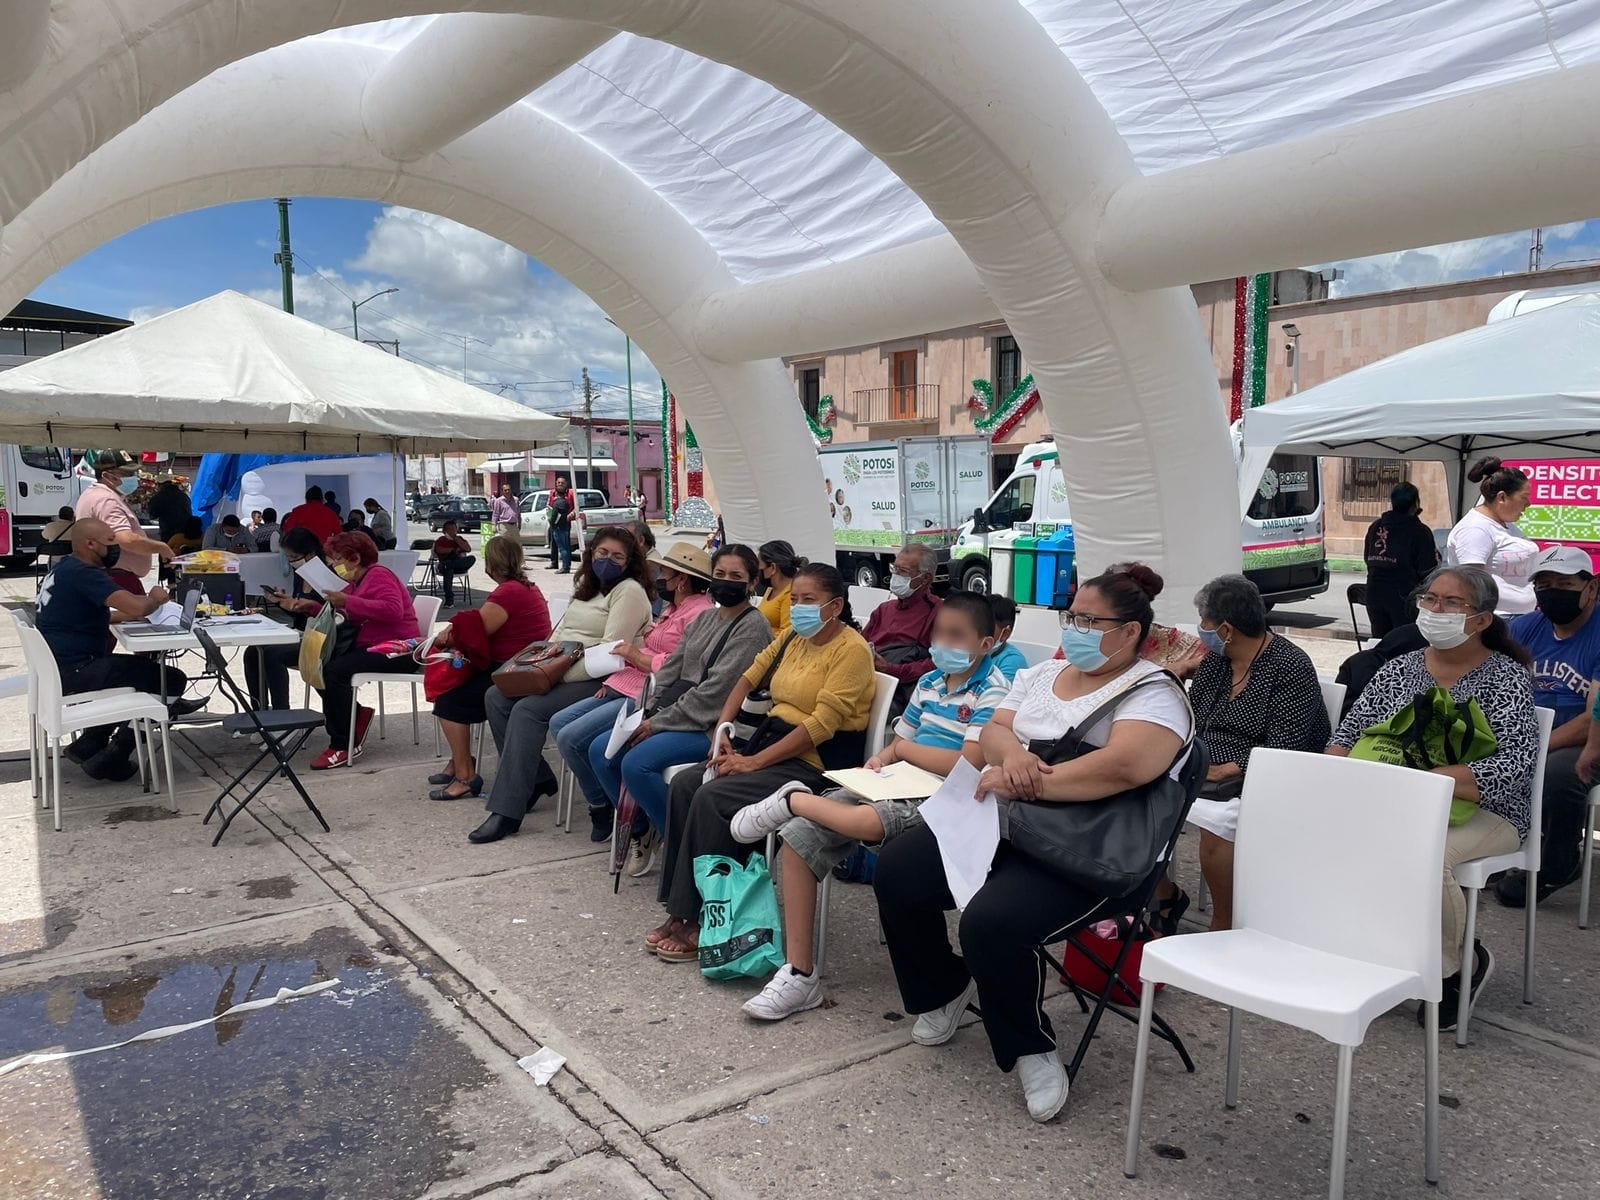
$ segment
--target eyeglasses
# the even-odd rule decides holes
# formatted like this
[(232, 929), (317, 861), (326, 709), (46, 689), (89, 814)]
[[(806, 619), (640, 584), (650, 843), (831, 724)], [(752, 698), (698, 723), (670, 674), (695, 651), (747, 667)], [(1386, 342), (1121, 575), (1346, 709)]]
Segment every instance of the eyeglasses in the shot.
[(594, 560), (605, 559), (620, 566), (626, 566), (628, 561), (628, 555), (624, 552), (619, 551), (614, 553), (596, 551), (593, 556)]
[(1084, 633), (1092, 631), (1096, 623), (1125, 624), (1121, 618), (1069, 612), (1062, 612), (1060, 616), (1060, 624), (1063, 629), (1070, 627)]
[(1473, 614), (1477, 611), (1471, 601), (1462, 598), (1436, 595), (1432, 593), (1425, 593), (1418, 597), (1416, 602), (1419, 608), (1429, 612)]

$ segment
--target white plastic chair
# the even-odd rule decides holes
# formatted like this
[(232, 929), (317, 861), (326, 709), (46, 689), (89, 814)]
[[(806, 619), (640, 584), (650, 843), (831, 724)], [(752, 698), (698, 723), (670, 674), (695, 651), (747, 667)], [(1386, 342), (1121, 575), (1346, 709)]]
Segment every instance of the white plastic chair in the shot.
[(1007, 643), (1013, 646), (1023, 655), (1028, 667), (1033, 667), (1051, 660), (1059, 649), (1059, 642), (1052, 645), (1013, 639)]
[(1052, 646), (1052, 655), (1055, 646), (1059, 644), (1061, 629), (1059, 611), (1040, 607), (1019, 604), (1011, 641), (1027, 641), (1035, 644)]
[(1538, 726), (1538, 750), (1532, 782), (1530, 832), (1516, 852), (1466, 861), (1456, 866), (1453, 873), (1456, 883), (1465, 890), (1467, 913), (1462, 952), (1462, 976), (1455, 1039), (1458, 1046), (1467, 1046), (1471, 1003), (1470, 986), (1479, 894), (1492, 874), (1519, 867), (1526, 873), (1525, 934), (1523, 977), (1523, 1003), (1533, 1003), (1533, 958), (1535, 947), (1538, 872), (1540, 865), (1544, 775), (1555, 714), (1552, 709), (1539, 707), (1535, 710)]
[[(168, 709), (158, 696), (122, 689), (65, 698), (58, 666), (42, 634), (32, 625), (18, 619), (17, 628), (33, 682), (34, 723), (43, 740), (39, 748), (42, 803), (54, 809), (54, 830), (62, 830), (61, 787), (61, 739), (90, 727), (128, 722), (132, 724), (142, 780), (147, 788), (160, 785), (154, 771), (154, 755), (149, 746), (150, 725), (160, 727), (170, 811), (178, 812), (168, 734)], [(43, 760), (47, 753), (52, 761), (51, 778), (44, 781)]]
[[(421, 673), (413, 669), (409, 671), (373, 671), (353, 675), (350, 717), (350, 728), (353, 748), (361, 687), (370, 684), (378, 684), (378, 707), (377, 723), (380, 740), (385, 738), (385, 705), (382, 685), (386, 682), (408, 683), (411, 691), (414, 743), (420, 746), (420, 726), (418, 688), (422, 681)], [(413, 596), (413, 605), (419, 631), (423, 637), (428, 636), (437, 618), (442, 602), (440, 597), (428, 595)], [(352, 753), (346, 760), (346, 766), (353, 766), (356, 757)]]
[(1588, 926), (1589, 918), (1594, 837), (1596, 828), (1596, 814), (1600, 807), (1600, 784), (1589, 791), (1587, 801), (1587, 816), (1585, 825), (1578, 921), (1578, 927), (1585, 930)]
[(849, 586), (847, 594), (852, 612), (858, 622), (864, 625), (875, 609), (892, 598), (892, 593), (885, 589), (856, 584)]
[(1234, 929), (1158, 939), (1145, 945), (1141, 967), (1142, 992), (1124, 1173), (1135, 1177), (1156, 983), (1167, 983), (1229, 1006), (1229, 1033), (1225, 1101), (1230, 1110), (1237, 1105), (1240, 1069), (1240, 1013), (1249, 1012), (1318, 1034), (1339, 1046), (1329, 1197), (1339, 1200), (1344, 1190), (1354, 1050), (1375, 1018), (1409, 998), (1424, 1003), (1425, 1097), (1425, 1178), (1438, 1180), (1438, 1005), (1442, 993), (1440, 937), (1444, 844), (1452, 786), (1448, 777), (1343, 757), (1264, 749), (1253, 752), (1237, 834)]

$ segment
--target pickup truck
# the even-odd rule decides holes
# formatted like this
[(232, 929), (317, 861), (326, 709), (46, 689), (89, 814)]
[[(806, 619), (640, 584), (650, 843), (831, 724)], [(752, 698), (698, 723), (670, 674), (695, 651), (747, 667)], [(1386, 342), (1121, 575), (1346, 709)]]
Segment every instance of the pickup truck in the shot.
[[(638, 519), (638, 508), (608, 506), (606, 498), (598, 489), (574, 489), (579, 505), (578, 521), (587, 529), (594, 529), (605, 525), (620, 524)], [(547, 488), (527, 493), (521, 500), (521, 539), (525, 545), (542, 546), (548, 544), (548, 514), (547, 509), (550, 493)], [(574, 537), (574, 545), (578, 545), (578, 539)]]

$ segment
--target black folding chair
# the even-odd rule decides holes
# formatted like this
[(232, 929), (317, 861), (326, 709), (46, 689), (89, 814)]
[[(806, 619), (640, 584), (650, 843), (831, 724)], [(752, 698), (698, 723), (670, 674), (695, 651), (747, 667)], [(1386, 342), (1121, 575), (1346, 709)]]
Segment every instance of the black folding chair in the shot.
[[(223, 719), (222, 728), (229, 733), (254, 733), (261, 739), (262, 749), (255, 759), (229, 782), (207, 811), (203, 824), (219, 813), (223, 818), (211, 845), (217, 846), (230, 824), (267, 785), (281, 774), (288, 780), (326, 833), (330, 827), (294, 772), (290, 760), (303, 746), (313, 731), (323, 726), (323, 714), (310, 709), (293, 709), (258, 711), (229, 674), (227, 661), (214, 640), (198, 623), (192, 632), (202, 646), (209, 671), (216, 676), (219, 686), (240, 711)], [(223, 806), (269, 756), (275, 763), (246, 795), (235, 799), (232, 811), (224, 811)]]
[[(1347, 586), (1346, 593), (1355, 639), (1359, 650), (1364, 648), (1364, 640), (1356, 614), (1357, 605), (1367, 608), (1368, 596), (1368, 591), (1366, 583), (1354, 583)], [(1369, 610), (1369, 628), (1371, 623)]]
[[(1173, 827), (1169, 830), (1158, 866), (1137, 890), (1116, 904), (1113, 911), (1100, 911), (1094, 921), (1117, 918), (1123, 929), (1117, 952), (1108, 962), (1099, 949), (1083, 940), (1084, 926), (1074, 930), (1062, 938), (1096, 970), (1105, 972), (1106, 983), (1098, 994), (1090, 993), (1073, 981), (1063, 962), (1052, 956), (1043, 944), (1038, 952), (1069, 986), (1083, 1013), (1090, 1016), (1067, 1068), (1069, 1079), (1074, 1081), (1105, 1012), (1110, 1012), (1137, 1026), (1139, 996), (1119, 975), (1134, 945), (1149, 939), (1151, 931), (1150, 919), (1155, 890), (1172, 860), (1189, 811), (1206, 776), (1209, 760), (1202, 745), (1196, 740), (1179, 777), (1186, 797)], [(1158, 1013), (1153, 1016), (1152, 1034), (1174, 1047), (1189, 1074), (1196, 1068), (1181, 1038)]]

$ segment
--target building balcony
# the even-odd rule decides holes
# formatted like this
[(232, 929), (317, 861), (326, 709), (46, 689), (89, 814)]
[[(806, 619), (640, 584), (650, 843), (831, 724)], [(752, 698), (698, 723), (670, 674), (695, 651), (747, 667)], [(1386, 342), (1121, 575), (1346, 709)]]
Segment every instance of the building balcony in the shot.
[(857, 390), (852, 393), (852, 419), (856, 425), (938, 422), (939, 416), (939, 384), (919, 384), (913, 385)]

